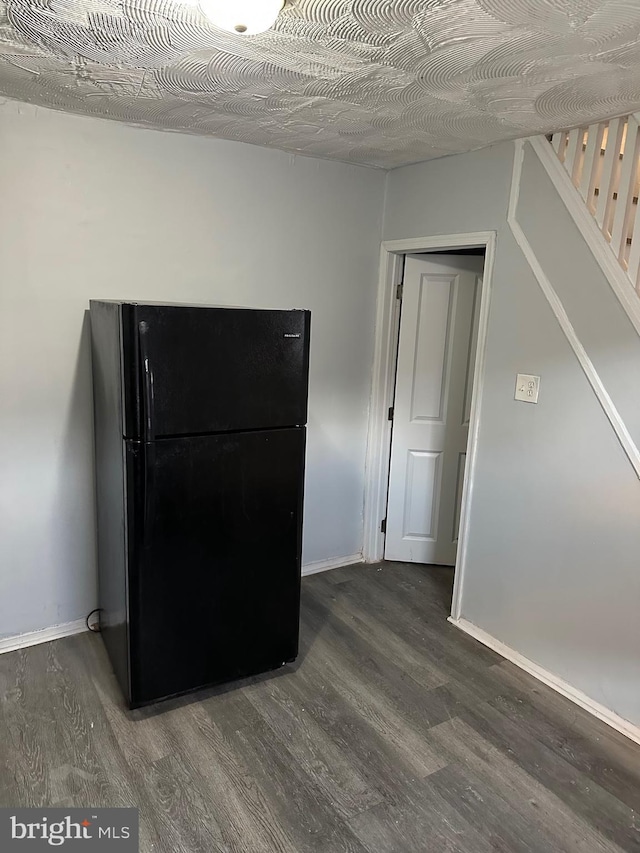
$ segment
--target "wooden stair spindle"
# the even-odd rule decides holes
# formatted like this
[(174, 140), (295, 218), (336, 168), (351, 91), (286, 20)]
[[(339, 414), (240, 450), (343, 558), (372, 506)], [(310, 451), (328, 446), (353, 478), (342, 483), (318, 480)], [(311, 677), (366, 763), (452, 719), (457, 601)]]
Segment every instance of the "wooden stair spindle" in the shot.
[(618, 189), (618, 194), (611, 232), (611, 241), (612, 247), (621, 264), (626, 267), (625, 253), (626, 249), (626, 240), (633, 208), (633, 199), (638, 160), (638, 144), (640, 140), (637, 121), (628, 121)]
[(617, 189), (617, 183), (620, 167), (619, 154), (627, 119), (616, 119), (610, 122), (605, 155), (605, 159), (602, 171), (602, 178), (596, 211), (596, 220), (606, 238), (610, 241), (610, 236), (607, 225), (611, 214), (614, 201), (613, 196)]

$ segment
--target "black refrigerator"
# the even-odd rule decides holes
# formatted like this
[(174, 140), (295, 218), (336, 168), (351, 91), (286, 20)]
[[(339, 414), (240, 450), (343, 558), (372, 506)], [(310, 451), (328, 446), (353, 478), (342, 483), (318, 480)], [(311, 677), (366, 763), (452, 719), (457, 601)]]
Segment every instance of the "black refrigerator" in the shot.
[(105, 646), (130, 708), (211, 685), (274, 669), (296, 658), (298, 647), (303, 491), (307, 406), (310, 312), (301, 310), (263, 310), (91, 301), (97, 497), (100, 625)]

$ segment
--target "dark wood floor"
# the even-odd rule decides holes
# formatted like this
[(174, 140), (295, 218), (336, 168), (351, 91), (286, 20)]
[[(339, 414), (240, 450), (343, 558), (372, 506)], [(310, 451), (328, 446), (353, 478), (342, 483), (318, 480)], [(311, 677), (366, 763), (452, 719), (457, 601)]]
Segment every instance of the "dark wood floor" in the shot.
[(0, 806), (66, 806), (135, 805), (141, 809), (141, 850), (157, 853), (342, 853), (533, 851), (640, 851), (640, 748), (446, 623), (451, 594), (450, 570), (390, 564), (379, 567), (354, 567), (308, 578), (303, 583), (303, 643), (298, 663), (277, 673), (141, 711), (125, 712), (99, 637), (86, 634), (0, 656)]

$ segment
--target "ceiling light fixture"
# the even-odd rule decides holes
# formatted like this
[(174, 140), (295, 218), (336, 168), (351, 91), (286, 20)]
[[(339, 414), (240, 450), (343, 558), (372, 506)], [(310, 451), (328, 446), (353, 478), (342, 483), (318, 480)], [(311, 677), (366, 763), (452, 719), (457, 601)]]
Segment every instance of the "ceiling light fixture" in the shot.
[(204, 15), (217, 27), (236, 34), (251, 35), (263, 32), (272, 27), (284, 5), (284, 0), (200, 0), (200, 8)]

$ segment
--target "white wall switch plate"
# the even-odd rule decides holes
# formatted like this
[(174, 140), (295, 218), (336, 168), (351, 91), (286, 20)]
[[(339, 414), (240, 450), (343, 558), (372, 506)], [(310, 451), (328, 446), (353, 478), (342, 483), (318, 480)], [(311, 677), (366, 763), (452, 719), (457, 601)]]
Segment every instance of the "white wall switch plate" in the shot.
[(538, 399), (540, 380), (539, 376), (524, 374), (517, 374), (516, 388), (515, 393), (515, 399), (531, 403), (537, 403)]

